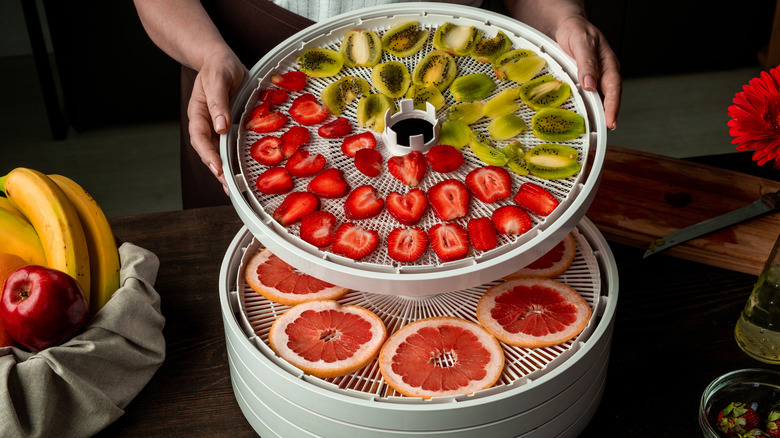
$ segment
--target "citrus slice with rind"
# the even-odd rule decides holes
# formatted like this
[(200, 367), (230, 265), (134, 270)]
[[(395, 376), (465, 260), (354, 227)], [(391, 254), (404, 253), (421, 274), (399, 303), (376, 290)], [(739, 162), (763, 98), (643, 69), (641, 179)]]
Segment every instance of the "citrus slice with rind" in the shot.
[(501, 345), (491, 334), (477, 324), (460, 318), (452, 317), (432, 317), (407, 324), (390, 336), (383, 346), (379, 356), (380, 371), (387, 384), (402, 395), (426, 398), (467, 394), (491, 387), (499, 380), (503, 371), (504, 355)]
[(487, 290), (478, 303), (477, 308), (477, 317), (481, 324), (500, 341), (510, 345), (529, 348), (547, 347), (564, 343), (578, 335), (588, 324), (592, 312), (589, 304), (577, 291), (565, 284), (556, 280), (544, 277), (519, 277), (496, 285)]
[(576, 244), (574, 238), (570, 232), (564, 239), (535, 261), (513, 273), (509, 274), (505, 278), (510, 279), (522, 276), (541, 276), (551, 278), (557, 277), (565, 273), (571, 265), (576, 255)]
[(266, 248), (260, 251), (249, 260), (245, 269), (245, 280), (252, 289), (269, 300), (277, 303), (290, 306), (313, 300), (335, 300), (345, 295), (350, 290), (345, 288), (331, 284), (304, 273), (298, 271)]
[(352, 305), (342, 305), (332, 300), (304, 302), (291, 308), (274, 321), (269, 332), (269, 344), (276, 354), (307, 374), (322, 378), (330, 378), (348, 375), (365, 367), (374, 360), (387, 337), (386, 327), (378, 316), (364, 307)]

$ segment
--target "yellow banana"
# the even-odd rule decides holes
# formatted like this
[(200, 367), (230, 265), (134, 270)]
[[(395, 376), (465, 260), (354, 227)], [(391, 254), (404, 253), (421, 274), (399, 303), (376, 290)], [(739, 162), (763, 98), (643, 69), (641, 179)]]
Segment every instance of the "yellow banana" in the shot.
[(90, 270), (89, 253), (84, 231), (74, 207), (62, 190), (47, 175), (32, 169), (19, 167), (14, 169), (5, 176), (0, 178), (0, 188), (11, 202), (27, 217), (40, 238), (46, 256), (47, 266), (64, 272), (72, 276), (81, 286), (88, 302), (90, 293)]
[(25, 216), (10, 202), (7, 198), (0, 196), (0, 208), (8, 211), (18, 216), (28, 223), (30, 223)]
[(27, 263), (46, 266), (47, 262), (43, 247), (39, 238), (35, 230), (30, 223), (7, 210), (0, 208), (0, 252), (15, 254), (24, 259)]
[(84, 230), (89, 250), (91, 283), (90, 302), (90, 311), (92, 315), (96, 314), (111, 297), (119, 287), (119, 279), (120, 261), (115, 237), (106, 216), (95, 200), (78, 184), (70, 178), (60, 175), (53, 174), (49, 176), (64, 192), (76, 209), (80, 221)]

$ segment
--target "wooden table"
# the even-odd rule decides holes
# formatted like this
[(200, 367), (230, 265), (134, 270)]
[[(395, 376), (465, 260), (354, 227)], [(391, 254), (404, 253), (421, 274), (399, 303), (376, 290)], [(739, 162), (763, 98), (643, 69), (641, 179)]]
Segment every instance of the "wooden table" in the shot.
[[(751, 359), (739, 350), (733, 338), (734, 325), (754, 283), (755, 276), (660, 254), (643, 260), (644, 249), (610, 242), (619, 270), (618, 303), (605, 392), (599, 408), (583, 436), (657, 437), (701, 436), (697, 421), (697, 410), (701, 393), (709, 382), (721, 374), (740, 368), (769, 366)], [(115, 218), (111, 220), (116, 236), (150, 250), (159, 256), (161, 264), (155, 287), (162, 297), (162, 311), (166, 318), (167, 358), (152, 380), (127, 408), (125, 415), (99, 435), (103, 437), (209, 437), (224, 436), (234, 437), (257, 436), (241, 412), (234, 397), (228, 369), (222, 317), (219, 307), (218, 278), (221, 263), (229, 244), (242, 225), (233, 207), (227, 206)]]

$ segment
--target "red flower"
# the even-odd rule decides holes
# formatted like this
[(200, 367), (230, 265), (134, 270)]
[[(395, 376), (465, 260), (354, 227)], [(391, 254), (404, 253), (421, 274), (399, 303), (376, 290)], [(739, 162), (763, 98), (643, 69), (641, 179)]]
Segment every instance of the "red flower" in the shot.
[(728, 114), (732, 119), (727, 123), (730, 128), (730, 135), (734, 137), (731, 143), (739, 145), (735, 149), (742, 151), (756, 149), (752, 157), (760, 166), (774, 159), (774, 168), (780, 168), (780, 71), (777, 66), (768, 72), (762, 72), (760, 77), (752, 79), (747, 85), (743, 86), (743, 91), (737, 93), (733, 100), (734, 105), (728, 107)]

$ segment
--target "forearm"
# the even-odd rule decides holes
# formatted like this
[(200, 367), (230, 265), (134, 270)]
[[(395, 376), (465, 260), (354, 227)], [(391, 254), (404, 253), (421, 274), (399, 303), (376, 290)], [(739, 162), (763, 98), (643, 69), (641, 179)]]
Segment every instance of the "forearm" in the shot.
[(571, 17), (585, 17), (585, 13), (584, 0), (504, 0), (505, 6), (512, 17), (535, 28), (548, 36), (553, 37), (560, 23)]
[(208, 56), (215, 54), (222, 54), (231, 51), (223, 39), (218, 30), (198, 0), (133, 0), (140, 19), (147, 33), (154, 43), (167, 54), (179, 62), (198, 71)]

